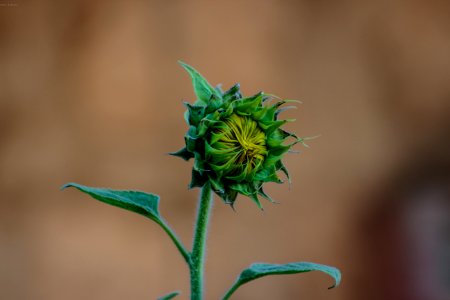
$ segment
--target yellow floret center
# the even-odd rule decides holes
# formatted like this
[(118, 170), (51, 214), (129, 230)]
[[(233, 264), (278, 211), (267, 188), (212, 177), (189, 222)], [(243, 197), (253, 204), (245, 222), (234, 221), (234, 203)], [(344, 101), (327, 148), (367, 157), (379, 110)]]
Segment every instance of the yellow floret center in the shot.
[(256, 121), (246, 116), (241, 116), (233, 113), (230, 117), (223, 121), (226, 126), (217, 129), (216, 134), (220, 134), (220, 139), (213, 145), (221, 150), (221, 158), (217, 160), (229, 167), (225, 172), (232, 176), (238, 176), (242, 173), (245, 173), (243, 177), (250, 175), (253, 171), (261, 166), (267, 153), (265, 133), (261, 129)]

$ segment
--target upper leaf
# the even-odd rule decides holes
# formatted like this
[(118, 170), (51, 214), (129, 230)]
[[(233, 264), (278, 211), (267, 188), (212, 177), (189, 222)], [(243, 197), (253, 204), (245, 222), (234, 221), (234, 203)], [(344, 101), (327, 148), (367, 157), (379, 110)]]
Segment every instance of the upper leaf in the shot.
[(314, 263), (306, 262), (293, 262), (295, 263), (281, 264), (277, 264), (257, 263), (253, 264), (242, 272), (234, 284), (226, 294), (223, 299), (224, 300), (228, 299), (240, 286), (250, 281), (266, 276), (271, 275), (275, 275), (292, 274), (301, 273), (313, 271), (320, 271), (325, 273), (331, 276), (335, 281), (334, 285), (328, 288), (330, 289), (335, 287), (339, 285), (341, 279), (341, 275), (340, 271), (336, 268), (324, 265)]
[(67, 183), (60, 189), (64, 189), (69, 187), (73, 187), (81, 191), (102, 202), (121, 208), (138, 213), (150, 219), (159, 224), (172, 240), (177, 248), (180, 252), (187, 263), (190, 264), (190, 256), (188, 252), (174, 232), (160, 215), (158, 207), (159, 205), (159, 196), (157, 195), (138, 191), (120, 190), (114, 190), (102, 188), (97, 188), (85, 186), (75, 183)]
[(194, 91), (198, 99), (201, 103), (207, 105), (212, 96), (216, 97), (217, 99), (221, 99), (222, 97), (221, 93), (211, 86), (208, 82), (199, 72), (189, 65), (179, 60), (180, 65), (187, 71), (192, 79), (193, 87), (194, 87)]
[(138, 213), (158, 222), (161, 218), (158, 208), (159, 204), (159, 196), (157, 195), (138, 191), (116, 190), (101, 188), (97, 188), (85, 186), (75, 183), (67, 183), (61, 188), (64, 189), (70, 187), (74, 187), (98, 200), (108, 204)]

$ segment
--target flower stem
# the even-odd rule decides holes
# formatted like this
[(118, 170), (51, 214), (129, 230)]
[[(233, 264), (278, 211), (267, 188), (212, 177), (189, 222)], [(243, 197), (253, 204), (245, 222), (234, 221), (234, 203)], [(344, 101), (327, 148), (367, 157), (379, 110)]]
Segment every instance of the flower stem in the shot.
[(209, 183), (206, 183), (202, 188), (197, 213), (197, 218), (193, 242), (193, 247), (191, 255), (190, 271), (191, 281), (191, 300), (203, 300), (203, 288), (204, 266), (206, 248), (207, 230), (211, 207), (213, 198), (212, 197), (211, 187)]

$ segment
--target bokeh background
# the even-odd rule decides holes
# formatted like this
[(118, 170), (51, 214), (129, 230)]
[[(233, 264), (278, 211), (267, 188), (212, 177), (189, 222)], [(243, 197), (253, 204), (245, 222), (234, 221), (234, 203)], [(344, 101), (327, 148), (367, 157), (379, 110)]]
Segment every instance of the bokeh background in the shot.
[(94, 186), (144, 190), (161, 195), (161, 211), (188, 246), (190, 242), (198, 190), (187, 191), (191, 164), (166, 154), (182, 147), (185, 129), (182, 100), (194, 101), (190, 80), (176, 61), (180, 59), (196, 67), (213, 84), (223, 83), (224, 89), (239, 81), (246, 95), (262, 91), (303, 101), (298, 110), (286, 112), (285, 117), (298, 119), (288, 127), (301, 136), (322, 135), (285, 159), (294, 181), (290, 188), (286, 185), (269, 185), (268, 192), (282, 204), (266, 204), (263, 213), (248, 199), (239, 197), (235, 212), (216, 199), (211, 223), (206, 274), (207, 299), (218, 299), (234, 280), (241, 269), (256, 261), (277, 263), (312, 261), (336, 266), (344, 273), (341, 287), (327, 291), (331, 281), (325, 274), (313, 273), (263, 278), (239, 289), (234, 299), (359, 299), (450, 300), (450, 1), (423, 1), (105, 1), (38, 1), (0, 0), (0, 300), (98, 299), (153, 299), (175, 289), (183, 292), (179, 299), (189, 299), (188, 269), (167, 236), (154, 224), (140, 216), (92, 200), (75, 190), (59, 191), (61, 184), (71, 181)]

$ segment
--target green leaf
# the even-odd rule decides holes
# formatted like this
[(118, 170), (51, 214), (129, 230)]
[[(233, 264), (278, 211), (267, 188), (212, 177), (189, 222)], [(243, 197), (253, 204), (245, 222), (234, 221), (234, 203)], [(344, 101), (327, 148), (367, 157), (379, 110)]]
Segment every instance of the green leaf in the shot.
[(169, 300), (174, 298), (180, 294), (180, 292), (176, 291), (174, 292), (172, 292), (157, 299), (158, 300)]
[(134, 212), (145, 216), (155, 221), (160, 221), (161, 219), (158, 208), (159, 204), (159, 196), (157, 195), (138, 191), (118, 190), (114, 190), (102, 188), (97, 188), (85, 186), (75, 183), (67, 183), (61, 188), (64, 189), (69, 187), (73, 187), (81, 191), (102, 202)]
[(223, 99), (220, 93), (208, 83), (208, 82), (199, 72), (189, 65), (179, 60), (179, 63), (189, 74), (192, 80), (194, 91), (198, 99), (201, 103), (206, 104), (208, 103), (212, 96), (216, 97), (218, 99)]
[(333, 286), (329, 287), (329, 289), (333, 288), (339, 285), (341, 279), (341, 275), (340, 271), (336, 268), (324, 265), (314, 263), (306, 262), (293, 262), (295, 263), (281, 264), (277, 264), (257, 263), (253, 264), (248, 268), (243, 271), (240, 275), (237, 280), (223, 298), (223, 300), (229, 299), (232, 294), (242, 285), (253, 280), (266, 276), (271, 275), (275, 275), (294, 274), (307, 272), (314, 271), (320, 271), (325, 273), (329, 275), (333, 278), (335, 282)]
[(85, 186), (75, 183), (67, 183), (60, 189), (64, 189), (69, 187), (73, 187), (81, 191), (102, 202), (140, 214), (156, 222), (169, 236), (187, 263), (190, 264), (190, 257), (188, 252), (174, 232), (160, 215), (159, 212), (159, 196), (157, 195), (138, 191), (120, 190), (114, 190), (103, 188), (97, 188)]

